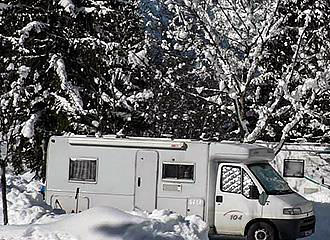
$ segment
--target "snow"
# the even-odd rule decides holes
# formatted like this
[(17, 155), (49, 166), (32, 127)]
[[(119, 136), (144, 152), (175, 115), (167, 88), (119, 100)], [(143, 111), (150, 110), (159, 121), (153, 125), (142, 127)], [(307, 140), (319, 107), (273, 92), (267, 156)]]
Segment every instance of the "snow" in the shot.
[(10, 63), (6, 69), (7, 71), (11, 71), (15, 69), (15, 67), (13, 63)]
[[(324, 185), (322, 188), (322, 178), (324, 179), (324, 183), (330, 186), (330, 175), (329, 177), (330, 166), (328, 162), (330, 158), (328, 151), (330, 149), (330, 145), (326, 144), (317, 144), (302, 143), (298, 144), (285, 144), (282, 148), (281, 152), (276, 156), (275, 162), (275, 166), (278, 171), (282, 173), (283, 171), (283, 163), (285, 159), (300, 159), (305, 161), (305, 178), (288, 178), (286, 179), (293, 188), (301, 194), (305, 194), (305, 188), (314, 188), (322, 190), (320, 194), (320, 195), (324, 195), (322, 192), (328, 190)], [(320, 202), (330, 202), (326, 199)], [(273, 146), (271, 144), (267, 146)], [(308, 198), (308, 194), (305, 196)]]
[(18, 69), (19, 78), (19, 82), (20, 84), (22, 80), (27, 78), (30, 72), (31, 68), (24, 65), (20, 66)]
[(330, 203), (330, 191), (324, 189), (316, 193), (306, 194), (304, 194), (305, 198), (306, 198), (311, 201), (322, 203)]
[[(17, 107), (19, 102), (20, 101), (22, 96), (20, 91), (24, 82), (24, 78), (25, 80), (28, 76), (30, 72), (31, 68), (24, 65), (21, 65), (17, 70), (19, 77), (17, 80), (12, 82), (10, 86), (11, 88), (11, 90), (3, 96), (5, 96), (13, 98), (12, 106)], [(2, 109), (7, 108), (9, 103), (8, 99), (2, 99), (1, 101), (1, 105)]]
[(63, 97), (60, 96), (54, 93), (51, 94), (56, 98), (56, 101), (62, 109), (69, 113), (75, 113), (75, 108), (71, 105), (69, 101)]
[(94, 120), (93, 122), (92, 120), (92, 125), (97, 128), (98, 128), (100, 124), (99, 123), (98, 121)]
[(59, 2), (59, 6), (60, 4), (65, 10), (67, 12), (71, 14), (75, 17), (76, 16), (75, 11), (75, 6), (71, 0), (60, 0)]
[(146, 56), (147, 53), (148, 52), (144, 49), (137, 52), (133, 51), (129, 51), (128, 60), (128, 62), (134, 66), (143, 66), (148, 64), (148, 60)]
[(170, 239), (204, 240), (208, 239), (207, 232), (207, 225), (195, 216), (184, 218), (169, 211), (161, 211), (155, 210), (152, 214), (145, 216), (141, 213), (140, 215), (125, 212), (109, 207), (96, 207), (75, 215), (69, 215), (53, 222), (42, 224), (3, 227), (1, 228), (0, 237), (7, 239), (56, 239), (105, 240), (110, 239), (115, 240), (119, 240), (123, 239), (127, 240)]
[(32, 138), (34, 135), (34, 128), (35, 122), (36, 122), (38, 118), (38, 114), (32, 114), (31, 116), (24, 124), (21, 132), (24, 137), (28, 138)]
[[(43, 185), (39, 182), (41, 181), (31, 180), (33, 175), (28, 173), (21, 176), (7, 175), (7, 199), (8, 209), (9, 223), (14, 225), (19, 224), (28, 224), (33, 223), (46, 214), (50, 214), (49, 210), (51, 209), (48, 205), (43, 202), (43, 196), (39, 191)], [(1, 217), (0, 221), (2, 221), (2, 216)], [(2, 201), (0, 206), (2, 207)], [(0, 213), (2, 215), (2, 211)]]
[(150, 239), (167, 240), (208, 240), (208, 226), (199, 216), (192, 216), (184, 217), (168, 210), (155, 210), (151, 213), (143, 212), (126, 212), (110, 207), (98, 207), (87, 210), (78, 214), (56, 215), (48, 205), (43, 200), (40, 190), (43, 185), (38, 181), (32, 179), (33, 174), (27, 173), (21, 176), (7, 175), (8, 193), (7, 192), (9, 217), (10, 226), (0, 226), (0, 239), (13, 240), (32, 240), (36, 239), (41, 240), (105, 240), (109, 239), (114, 240), (146, 240)]
[(78, 89), (74, 86), (71, 83), (68, 79), (65, 63), (61, 56), (57, 54), (53, 54), (49, 62), (49, 67), (47, 71), (52, 68), (54, 68), (61, 82), (61, 88), (68, 93), (69, 96), (73, 106), (72, 107), (66, 106), (71, 104), (70, 103), (64, 99), (60, 100), (61, 96), (56, 96), (60, 103), (64, 109), (69, 109), (70, 112), (74, 112), (74, 110), (76, 110), (82, 112), (83, 110), (83, 102), (80, 96)]
[(2, 3), (0, 3), (0, 10), (8, 8), (10, 5)]
[(19, 31), (20, 36), (19, 43), (20, 45), (24, 45), (25, 40), (29, 38), (31, 30), (32, 31), (36, 31), (34, 32), (40, 33), (43, 29), (47, 27), (48, 25), (44, 23), (36, 21), (35, 21), (28, 23), (24, 28)]

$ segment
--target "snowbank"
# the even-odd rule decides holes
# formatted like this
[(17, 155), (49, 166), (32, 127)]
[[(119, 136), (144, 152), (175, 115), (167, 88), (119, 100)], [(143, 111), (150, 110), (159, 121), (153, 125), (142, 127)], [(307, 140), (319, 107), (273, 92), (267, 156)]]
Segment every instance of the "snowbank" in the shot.
[(60, 220), (46, 224), (39, 224), (16, 226), (8, 226), (0, 227), (0, 239), (27, 239), (47, 239), (72, 240), (76, 239), (83, 240), (138, 240), (169, 240), (173, 239), (178, 240), (208, 240), (208, 229), (206, 223), (196, 216), (190, 216), (185, 218), (169, 211), (163, 211), (155, 210), (152, 214), (145, 216), (142, 214), (124, 212), (110, 207), (96, 207), (75, 215), (68, 215)]
[(43, 200), (42, 194), (40, 192), (42, 185), (39, 181), (33, 180), (31, 174), (25, 174), (21, 176), (7, 175), (8, 192), (7, 194), (8, 202), (9, 222), (11, 226), (0, 226), (0, 239), (13, 240), (32, 240), (36, 239), (41, 240), (92, 240), (147, 240), (151, 239), (164, 240), (208, 240), (208, 226), (200, 217), (194, 216), (184, 217), (168, 210), (155, 210), (150, 214), (143, 212), (125, 212), (109, 207), (99, 207), (87, 210), (78, 214), (58, 215), (54, 214), (51, 209)]
[[(21, 176), (15, 176), (11, 174), (7, 174), (7, 196), (8, 212), (9, 224), (13, 225), (22, 224), (28, 224), (33, 223), (43, 216), (45, 215), (49, 216), (53, 215), (51, 212), (51, 208), (43, 201), (43, 197), (40, 191), (42, 185), (40, 181), (34, 180), (32, 179), (33, 175), (29, 173), (27, 173)], [(3, 220), (2, 213), (2, 201), (0, 201), (0, 224)]]

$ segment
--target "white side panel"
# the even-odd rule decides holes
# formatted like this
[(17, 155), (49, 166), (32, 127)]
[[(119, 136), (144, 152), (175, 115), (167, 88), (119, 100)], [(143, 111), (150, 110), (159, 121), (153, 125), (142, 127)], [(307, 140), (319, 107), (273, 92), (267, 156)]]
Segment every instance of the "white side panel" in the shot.
[[(49, 143), (47, 165), (47, 191), (55, 191), (72, 192), (73, 195), (78, 187), (80, 188), (80, 192), (100, 194), (103, 193), (117, 195), (134, 195), (136, 150), (132, 149), (103, 147), (70, 145), (66, 138), (55, 138)], [(96, 158), (98, 162), (97, 165), (97, 178), (95, 183), (74, 181), (69, 181), (69, 166), (70, 158)], [(49, 200), (48, 192), (47, 194), (47, 200)]]
[(188, 199), (187, 206), (187, 215), (197, 215), (201, 217), (202, 218), (204, 218), (204, 204), (205, 204), (203, 199)]
[(51, 206), (55, 209), (61, 210), (66, 212), (67, 213), (78, 213), (82, 211), (86, 210), (90, 208), (90, 200), (88, 197), (84, 196), (80, 196), (76, 198), (75, 197), (75, 196), (69, 193), (67, 194), (53, 194), (51, 197)]
[(76, 204), (75, 205), (75, 200), (73, 195), (72, 195), (55, 194), (50, 196), (50, 205), (51, 205), (53, 209), (58, 210), (64, 211), (66, 213), (71, 213), (75, 212)]
[(122, 195), (102, 194), (95, 194), (92, 193), (88, 194), (84, 194), (84, 196), (88, 196), (91, 200), (90, 207), (101, 206), (109, 206), (117, 208), (126, 211), (132, 211), (134, 208), (134, 196), (132, 195), (126, 195), (128, 196)]
[[(130, 211), (134, 209), (134, 197), (132, 194), (131, 196), (117, 195), (93, 193), (84, 193), (84, 192), (80, 194), (78, 206), (78, 212), (90, 208), (97, 206), (108, 206), (117, 208), (126, 211)], [(67, 213), (75, 212), (76, 206), (76, 202), (75, 195), (70, 192), (59, 192), (49, 191), (48, 194), (50, 199), (49, 202), (53, 208), (59, 210), (63, 210)]]
[(181, 199), (175, 198), (158, 198), (158, 209), (168, 209), (183, 216), (186, 216), (187, 212), (187, 199), (185, 198)]
[(136, 159), (136, 170), (135, 193), (135, 207), (139, 209), (148, 211), (150, 212), (156, 208), (157, 183), (158, 171), (158, 153), (155, 151), (138, 151)]

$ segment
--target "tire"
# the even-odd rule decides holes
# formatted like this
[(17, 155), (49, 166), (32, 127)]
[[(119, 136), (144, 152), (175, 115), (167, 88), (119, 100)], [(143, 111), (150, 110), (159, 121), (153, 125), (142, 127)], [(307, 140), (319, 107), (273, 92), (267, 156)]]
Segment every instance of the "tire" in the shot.
[(247, 240), (276, 240), (275, 232), (274, 228), (270, 225), (264, 222), (259, 222), (252, 224), (248, 230), (247, 236)]

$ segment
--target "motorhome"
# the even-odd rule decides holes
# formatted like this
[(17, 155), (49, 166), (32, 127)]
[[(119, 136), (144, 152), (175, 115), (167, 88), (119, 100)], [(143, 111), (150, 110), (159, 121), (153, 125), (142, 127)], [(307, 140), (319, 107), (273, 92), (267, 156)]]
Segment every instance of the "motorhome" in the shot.
[(47, 154), (47, 171), (46, 175), (47, 183), (46, 200), (53, 208), (67, 213), (78, 212), (96, 206), (110, 206), (125, 210), (132, 210), (137, 209), (150, 212), (155, 209), (169, 209), (182, 215), (198, 215), (208, 223), (210, 228), (210, 233), (226, 235), (247, 236), (247, 240), (292, 239), (308, 236), (314, 232), (315, 220), (312, 203), (308, 201), (290, 188), (287, 183), (270, 164), (274, 157), (273, 149), (253, 144), (247, 144), (228, 142), (211, 142), (188, 140), (178, 140), (158, 138), (144, 138), (130, 137), (118, 138), (114, 136), (93, 137), (87, 136), (54, 136), (50, 138)]

